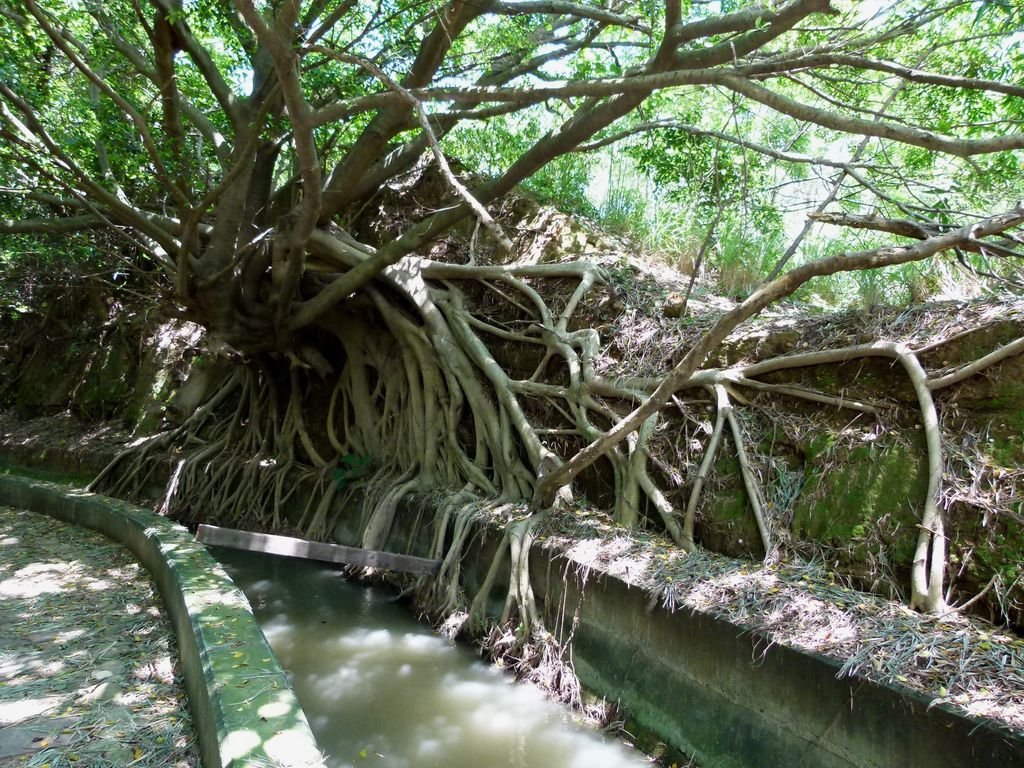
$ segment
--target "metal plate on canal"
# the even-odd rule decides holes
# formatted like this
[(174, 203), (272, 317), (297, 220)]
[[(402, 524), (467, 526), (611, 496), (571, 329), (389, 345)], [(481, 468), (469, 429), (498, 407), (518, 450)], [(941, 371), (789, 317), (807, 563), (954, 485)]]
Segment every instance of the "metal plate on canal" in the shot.
[(253, 605), (254, 612), (283, 667), (293, 676), (293, 686), (331, 768), (382, 766), (401, 768), (508, 766), (515, 768), (626, 768), (650, 764), (641, 754), (600, 733), (577, 723), (569, 711), (545, 699), (537, 689), (513, 683), (508, 676), (480, 661), (470, 650), (443, 638), (417, 622), (387, 589), (357, 585), (344, 581), (336, 570), (311, 562), (268, 557), (246, 552), (212, 549)]

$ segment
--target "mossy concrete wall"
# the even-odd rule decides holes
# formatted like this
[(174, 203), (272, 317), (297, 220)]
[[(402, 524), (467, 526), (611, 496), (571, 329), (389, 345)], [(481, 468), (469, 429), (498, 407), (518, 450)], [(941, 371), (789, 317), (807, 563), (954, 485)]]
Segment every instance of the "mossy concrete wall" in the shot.
[(530, 563), (536, 589), (548, 606), (564, 605), (574, 621), (571, 658), (583, 685), (621, 707), (626, 716), (626, 729), (652, 744), (656, 740), (710, 768), (819, 768), (874, 767), (927, 768), (1002, 767), (1024, 765), (1024, 740), (1017, 734), (949, 710), (908, 689), (881, 685), (862, 678), (838, 678), (840, 661), (778, 645), (759, 632), (688, 608), (671, 612), (617, 578), (590, 571), (584, 580), (577, 575), (582, 570), (553, 551), (538, 551)]
[(160, 516), (118, 500), (11, 475), (0, 475), (0, 503), (47, 514), (63, 521), (95, 530), (127, 546), (149, 571), (159, 589), (176, 634), (192, 717), (204, 768), (241, 768), (245, 766), (277, 766), (281, 768), (316, 768), (324, 765), (305, 717), (246, 600), (220, 566), (184, 528)]
[(4, 406), (12, 408), (22, 418), (32, 418), (67, 411), (87, 422), (115, 421), (129, 429), (146, 435), (159, 427), (166, 406), (190, 369), (194, 348), (203, 334), (199, 327), (186, 321), (170, 320), (159, 324), (133, 323), (109, 323), (98, 330), (94, 319), (72, 329), (73, 334), (49, 338), (46, 327), (35, 333), (23, 333), (19, 359), (0, 360), (0, 373), (7, 377), (8, 386), (0, 388)]
[[(947, 768), (1024, 766), (1023, 735), (962, 714), (910, 689), (859, 678), (837, 678), (843, 661), (779, 645), (762, 632), (693, 609), (666, 610), (652, 595), (573, 557), (572, 553), (549, 544), (533, 548), (530, 565), (532, 585), (550, 627), (571, 627), (570, 659), (586, 690), (619, 706), (628, 731), (642, 748), (683, 765), (691, 758), (703, 768), (895, 768)], [(471, 595), (479, 588), (503, 534), (495, 528), (477, 531), (460, 567), (463, 583)], [(430, 539), (397, 526), (385, 548), (425, 556)], [(504, 568), (492, 590), (488, 611), (499, 614), (507, 584)], [(429, 506), (421, 505), (407, 519), (421, 518), (420, 532), (432, 527)]]
[[(571, 553), (550, 544), (533, 548), (530, 565), (532, 585), (550, 627), (571, 627), (570, 659), (586, 690), (619, 706), (627, 730), (643, 749), (684, 765), (691, 758), (703, 768), (895, 768), (947, 768), (1024, 766), (1023, 735), (962, 714), (905, 687), (884, 685), (859, 677), (838, 679), (842, 661), (776, 644), (762, 632), (687, 608), (669, 612), (656, 598), (589, 563), (577, 562)], [(462, 560), (462, 581), (471, 595), (480, 587), (502, 535), (488, 527), (473, 534), (474, 544)], [(430, 539), (398, 527), (391, 535), (387, 549), (425, 556)], [(502, 607), (507, 571), (501, 570), (487, 609), (496, 616)], [(421, 518), (420, 532), (431, 527), (430, 509), (423, 504), (408, 519)]]

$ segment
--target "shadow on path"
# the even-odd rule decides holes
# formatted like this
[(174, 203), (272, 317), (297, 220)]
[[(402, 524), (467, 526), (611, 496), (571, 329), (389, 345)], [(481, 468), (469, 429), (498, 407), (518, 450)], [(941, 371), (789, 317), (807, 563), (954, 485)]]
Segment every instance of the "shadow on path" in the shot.
[(199, 765), (172, 630), (146, 571), (120, 546), (98, 534), (30, 512), (0, 506), (0, 767), (17, 766), (83, 767), (126, 766), (184, 768)]

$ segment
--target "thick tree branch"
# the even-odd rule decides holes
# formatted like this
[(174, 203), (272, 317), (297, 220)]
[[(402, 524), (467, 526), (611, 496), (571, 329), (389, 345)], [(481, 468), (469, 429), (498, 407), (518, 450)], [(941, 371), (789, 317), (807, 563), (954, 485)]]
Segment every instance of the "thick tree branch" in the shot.
[(173, 27), (184, 49), (202, 76), (216, 100), (235, 128), (236, 132), (239, 130), (243, 116), (238, 104), (238, 100), (206, 48), (198, 42), (180, 13), (175, 14), (174, 0), (150, 0), (166, 12), (174, 14), (175, 21)]
[(744, 78), (725, 74), (718, 81), (727, 88), (783, 114), (841, 132), (888, 139), (960, 157), (969, 157), (977, 155), (1024, 148), (1024, 133), (980, 139), (958, 139), (918, 128), (882, 121), (872, 121), (843, 115), (802, 103), (758, 85)]
[(877, 231), (904, 237), (922, 240), (935, 236), (949, 229), (930, 223), (925, 223), (904, 219), (892, 219), (883, 217), (877, 214), (861, 215), (841, 213), (815, 212), (808, 215), (808, 218), (815, 222), (853, 228)]
[(819, 13), (834, 13), (829, 0), (794, 0), (765, 15), (757, 9), (751, 9), (747, 30), (721, 43), (703, 48), (679, 50), (675, 55), (674, 66), (679, 69), (708, 68), (737, 62), (785, 34), (809, 16)]
[(700, 128), (678, 120), (664, 119), (642, 123), (636, 126), (613, 133), (593, 142), (581, 145), (577, 151), (593, 151), (618, 142), (633, 135), (663, 129), (676, 130), (689, 135), (716, 139), (725, 141), (779, 161), (845, 169), (852, 167), (874, 167), (872, 163), (859, 162), (855, 160), (845, 161), (832, 160), (828, 158), (795, 154), (743, 139), (721, 131)]
[(815, 54), (779, 60), (775, 63), (754, 64), (748, 71), (748, 75), (755, 76), (779, 73), (790, 73), (810, 69), (817, 70), (835, 66), (847, 67), (856, 71), (875, 71), (893, 75), (912, 83), (932, 85), (956, 89), (985, 91), (1020, 97), (1024, 97), (1024, 86), (1010, 82), (1003, 82), (978, 78), (932, 73), (894, 62), (878, 60), (858, 55), (832, 53), (828, 54)]
[(694, 21), (676, 23), (669, 29), (673, 44), (679, 46), (700, 39), (712, 36), (748, 31), (768, 22), (776, 13), (763, 4), (756, 4), (736, 12), (710, 16)]
[(631, 29), (646, 33), (650, 33), (650, 27), (642, 23), (639, 16), (625, 16), (606, 9), (563, 0), (506, 0), (502, 2), (495, 2), (488, 11), (493, 14), (511, 16), (537, 14), (570, 16), (579, 19), (590, 19), (608, 25)]
[[(388, 142), (405, 127), (413, 111), (404, 95), (388, 90), (397, 99), (383, 107), (362, 133), (352, 148), (331, 172), (323, 194), (323, 209), (318, 223), (325, 226), (331, 218), (354, 199), (351, 194), (361, 177), (386, 154)], [(453, 43), (471, 22), (487, 10), (489, 2), (469, 3), (459, 0), (452, 0), (437, 12), (437, 21), (431, 32), (422, 41), (415, 60), (400, 84), (409, 91), (424, 87), (432, 81)], [(322, 123), (322, 109), (319, 117), (313, 116), (311, 129)]]
[[(933, 222), (886, 218), (875, 214), (862, 215), (824, 212), (813, 212), (807, 216), (811, 221), (839, 226), (876, 231), (914, 239), (923, 240), (949, 230), (949, 226), (940, 225)], [(979, 253), (987, 250), (1002, 257), (1017, 258), (1024, 258), (1024, 254), (1020, 253), (995, 242), (970, 240), (958, 247), (963, 250)]]
[(378, 67), (369, 61), (321, 49), (327, 55), (331, 55), (343, 60), (357, 63), (390, 88), (401, 94), (412, 107), (424, 136), (438, 166), (447, 183), (454, 191), (472, 210), (476, 217), (494, 237), (503, 252), (513, 254), (514, 247), (511, 241), (486, 209), (461, 182), (451, 170), (432, 127), (428, 116), (421, 105), (409, 91), (390, 78)]
[[(775, 301), (788, 295), (812, 278), (839, 272), (873, 268), (924, 260), (940, 252), (958, 247), (969, 241), (993, 235), (1020, 226), (1024, 221), (1024, 207), (1019, 207), (1009, 212), (909, 246), (884, 248), (821, 259), (796, 268), (761, 288), (715, 323), (688, 352), (664, 379), (648, 400), (538, 483), (534, 499), (534, 507), (546, 508), (552, 503), (557, 491), (642, 424), (644, 420), (662, 408), (676, 391), (686, 384), (711, 353), (739, 324), (756, 314)], [(752, 369), (747, 375), (756, 375)]]
[[(328, 16), (318, 23), (316, 28), (311, 30), (303, 41), (307, 45), (313, 45), (325, 35), (335, 28), (339, 21), (356, 6), (358, 0), (342, 0)], [(320, 11), (311, 10), (305, 23), (307, 27), (316, 21)]]
[(0, 233), (7, 234), (62, 234), (104, 227), (108, 225), (100, 219), (91, 215), (83, 215), (73, 217), (17, 220), (9, 219), (0, 219)]
[(320, 163), (310, 118), (312, 111), (302, 92), (299, 71), (299, 59), (293, 49), (292, 33), (298, 3), (286, 4), (275, 21), (273, 29), (266, 24), (250, 0), (235, 0), (236, 7), (255, 32), (262, 45), (270, 52), (277, 78), (291, 122), (298, 170), (302, 183), (302, 198), (289, 216), (289, 226), (279, 236), (275, 244), (274, 261), (282, 266), (275, 268), (277, 293), (276, 326), (283, 327), (304, 268), (306, 244), (320, 214), (322, 201)]

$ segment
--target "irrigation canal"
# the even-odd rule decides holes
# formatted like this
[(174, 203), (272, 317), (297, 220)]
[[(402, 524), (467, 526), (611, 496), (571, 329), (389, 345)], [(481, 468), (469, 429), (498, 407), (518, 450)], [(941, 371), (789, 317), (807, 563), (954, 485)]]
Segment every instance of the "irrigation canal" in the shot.
[(615, 740), (578, 723), (569, 711), (545, 699), (537, 689), (513, 683), (504, 673), (481, 662), (470, 650), (447, 640), (416, 621), (386, 588), (361, 586), (344, 581), (335, 568), (318, 563), (217, 548), (211, 549), (249, 599), (255, 614), (280, 661), (292, 677), (294, 689), (331, 768), (386, 766), (390, 768), (477, 768), (482, 765), (515, 768), (639, 768), (650, 763)]

